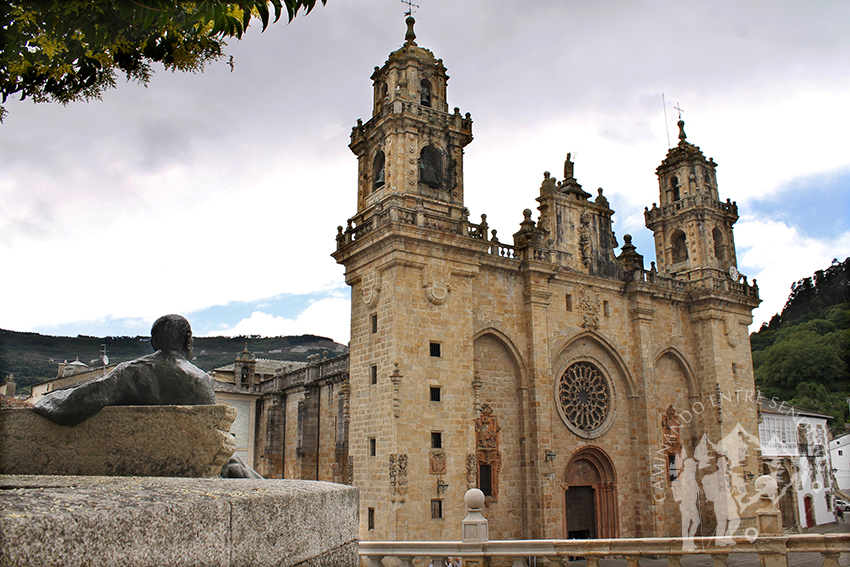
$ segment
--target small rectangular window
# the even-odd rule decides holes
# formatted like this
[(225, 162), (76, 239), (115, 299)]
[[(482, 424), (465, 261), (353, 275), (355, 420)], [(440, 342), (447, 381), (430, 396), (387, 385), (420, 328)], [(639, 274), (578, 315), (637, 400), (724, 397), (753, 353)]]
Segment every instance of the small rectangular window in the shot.
[(431, 449), (442, 449), (442, 432), (431, 432)]
[(441, 357), (441, 343), (431, 342), (430, 345), (430, 356), (433, 357)]
[(479, 464), (479, 489), (483, 492), (485, 496), (492, 497), (492, 472), (491, 465), (483, 464)]
[(374, 438), (370, 438), (369, 441), (369, 456), (376, 456), (376, 439)]
[(842, 450), (838, 450), (838, 454), (839, 456), (843, 456), (843, 452)]
[(372, 313), (370, 319), (371, 329), (371, 333), (377, 333), (378, 327), (378, 317), (376, 313)]
[(441, 402), (441, 387), (437, 386), (430, 386), (430, 401), (435, 402)]
[(609, 300), (603, 300), (603, 312), (605, 317), (610, 317), (611, 312)]
[(676, 481), (679, 474), (676, 454), (669, 454), (668, 457), (668, 478), (670, 482)]
[(572, 301), (572, 297), (571, 294), (566, 294), (566, 299), (565, 303), (566, 307), (566, 311), (570, 312), (573, 311)]
[(370, 365), (370, 382), (372, 385), (377, 384), (377, 367), (376, 365), (372, 365), (371, 367)]
[(431, 519), (443, 519), (442, 506), (442, 500), (436, 499), (431, 501)]
[(370, 507), (368, 510), (367, 519), (368, 517), (368, 530), (374, 530), (375, 528), (375, 509)]

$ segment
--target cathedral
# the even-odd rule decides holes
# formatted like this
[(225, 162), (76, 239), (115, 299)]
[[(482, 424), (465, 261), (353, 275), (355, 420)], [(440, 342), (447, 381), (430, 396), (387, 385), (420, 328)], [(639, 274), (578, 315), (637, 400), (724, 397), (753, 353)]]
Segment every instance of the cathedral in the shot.
[[(707, 443), (720, 448), (724, 474), (750, 483), (760, 472), (759, 459), (724, 447), (720, 440), (743, 439), (758, 431), (752, 362), (747, 330), (759, 301), (757, 285), (737, 272), (733, 227), (738, 217), (736, 204), (719, 196), (715, 162), (689, 141), (679, 121), (679, 140), (657, 167), (659, 198), (645, 210), (645, 223), (654, 234), (656, 262), (647, 267), (626, 234), (620, 247), (611, 228), (613, 211), (602, 192), (592, 196), (578, 183), (568, 154), (561, 179), (544, 173), (535, 212), (527, 208), (511, 241), (501, 242), (482, 214), (478, 223), (464, 206), (464, 147), (473, 140), (471, 114), (448, 108), (446, 67), (432, 52), (416, 44), (413, 17), (408, 17), (405, 41), (372, 75), (374, 99), (371, 118), (354, 126), (349, 147), (358, 158), (357, 211), (337, 233), (334, 259), (343, 266), (351, 294), (351, 339), (348, 365), (315, 374), (315, 382), (290, 377), (268, 387), (257, 434), (259, 470), (267, 475), (348, 482), (359, 488), (362, 540), (457, 540), (465, 512), (463, 494), (474, 486), (484, 491), (491, 539), (682, 536), (683, 512), (675, 485)], [(709, 506), (701, 507), (702, 530), (714, 529)], [(742, 528), (749, 519), (741, 508)]]

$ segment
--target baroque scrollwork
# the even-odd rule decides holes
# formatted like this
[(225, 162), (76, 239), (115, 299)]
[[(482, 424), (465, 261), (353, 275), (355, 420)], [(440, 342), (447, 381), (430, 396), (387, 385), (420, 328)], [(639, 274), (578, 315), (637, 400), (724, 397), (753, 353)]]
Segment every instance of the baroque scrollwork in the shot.
[(582, 284), (579, 288), (579, 306), (582, 313), (582, 318), (581, 327), (592, 330), (598, 329), (599, 325), (600, 300), (597, 291), (590, 287)]
[(389, 474), (391, 501), (393, 502), (397, 501), (401, 503), (405, 502), (408, 480), (408, 455), (400, 453), (398, 454), (390, 454), (389, 459)]
[(446, 302), (451, 291), (451, 286), (446, 283), (440, 283), (432, 276), (427, 277), (422, 287), (426, 298), (432, 305), (441, 305)]
[(380, 284), (378, 278), (373, 276), (368, 282), (364, 282), (361, 287), (361, 293), (365, 306), (370, 309), (374, 308), (377, 304), (380, 297), (381, 289), (382, 289)]
[(467, 489), (476, 488), (478, 483), (477, 454), (471, 453), (467, 455), (466, 463), (467, 469), (466, 477), (467, 481)]
[(429, 459), (429, 473), (435, 475), (441, 475), (446, 474), (446, 456), (443, 450), (439, 449), (435, 449), (430, 452)]

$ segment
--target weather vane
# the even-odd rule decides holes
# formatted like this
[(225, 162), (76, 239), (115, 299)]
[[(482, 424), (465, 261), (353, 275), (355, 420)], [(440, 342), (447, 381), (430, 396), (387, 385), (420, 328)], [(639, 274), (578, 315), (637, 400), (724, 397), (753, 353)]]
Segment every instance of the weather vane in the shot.
[(413, 8), (419, 8), (419, 5), (414, 3), (410, 0), (400, 0), (403, 4), (407, 4), (408, 8), (405, 13), (406, 16), (411, 16), (414, 12)]
[(678, 102), (677, 102), (676, 106), (673, 107), (678, 111), (678, 119), (681, 120), (682, 116), (683, 109), (680, 106)]

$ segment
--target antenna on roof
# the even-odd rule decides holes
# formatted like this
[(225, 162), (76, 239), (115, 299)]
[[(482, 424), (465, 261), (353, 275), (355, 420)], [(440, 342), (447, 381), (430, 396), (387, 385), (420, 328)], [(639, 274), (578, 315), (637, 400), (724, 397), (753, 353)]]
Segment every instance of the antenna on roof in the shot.
[(419, 8), (419, 5), (412, 2), (412, 0), (400, 0), (403, 4), (407, 4), (408, 8), (405, 12), (406, 17), (410, 17), (415, 12), (413, 8)]
[(666, 111), (666, 104), (663, 88), (661, 92), (662, 96), (662, 102), (664, 114), (665, 122), (665, 129), (667, 137), (668, 149), (671, 148), (670, 138), (669, 133), (669, 129)]

